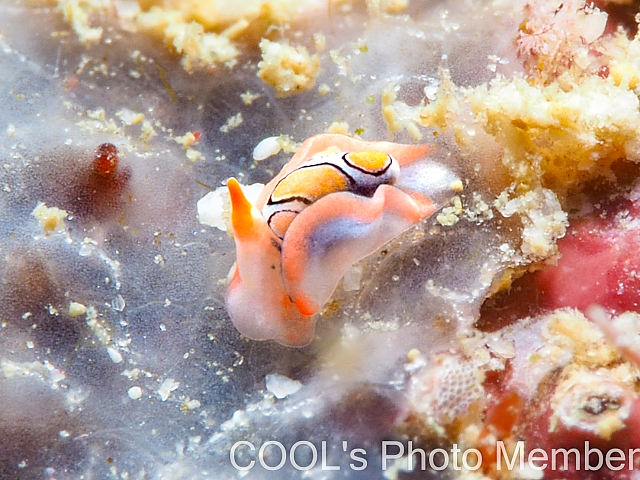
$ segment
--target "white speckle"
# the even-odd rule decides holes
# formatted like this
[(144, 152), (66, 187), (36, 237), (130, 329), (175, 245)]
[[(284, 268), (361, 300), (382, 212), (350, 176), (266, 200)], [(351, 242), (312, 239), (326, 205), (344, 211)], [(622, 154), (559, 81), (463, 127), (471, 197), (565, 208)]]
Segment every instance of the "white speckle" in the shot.
[(266, 383), (266, 387), (269, 392), (273, 394), (276, 398), (281, 399), (297, 392), (302, 386), (300, 382), (279, 374), (269, 374), (265, 376)]
[(34, 343), (32, 341), (28, 341), (27, 340), (26, 345), (28, 349), (33, 349), (34, 347)]
[(58, 435), (59, 435), (60, 438), (67, 438), (71, 435), (70, 434), (69, 432), (65, 430), (61, 430)]
[[(128, 390), (127, 394), (132, 400), (136, 400), (141, 398), (142, 394), (142, 389), (138, 386), (133, 386)], [(165, 400), (164, 397), (163, 400)]]
[(123, 361), (122, 355), (116, 350), (111, 347), (107, 347), (107, 352), (109, 356), (113, 363), (119, 363)]

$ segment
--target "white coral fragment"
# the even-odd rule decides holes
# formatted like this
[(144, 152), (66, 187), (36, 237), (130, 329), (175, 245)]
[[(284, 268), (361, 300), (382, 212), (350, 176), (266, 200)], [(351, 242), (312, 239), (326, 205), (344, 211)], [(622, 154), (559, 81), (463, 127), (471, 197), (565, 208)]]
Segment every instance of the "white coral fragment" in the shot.
[(266, 386), (267, 390), (277, 398), (282, 399), (297, 392), (302, 386), (300, 382), (279, 374), (268, 374), (265, 378)]

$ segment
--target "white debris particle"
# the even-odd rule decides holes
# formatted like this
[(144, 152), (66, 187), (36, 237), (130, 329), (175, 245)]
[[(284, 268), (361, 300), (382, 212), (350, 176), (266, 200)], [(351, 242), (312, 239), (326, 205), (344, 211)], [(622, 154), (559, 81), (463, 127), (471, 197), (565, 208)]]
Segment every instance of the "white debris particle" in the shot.
[(123, 108), (122, 110), (118, 111), (115, 115), (120, 118), (122, 122), (126, 125), (136, 125), (141, 123), (145, 119), (145, 115), (141, 113), (135, 112), (127, 108)]
[(60, 430), (58, 434), (60, 438), (67, 438), (71, 435), (70, 434), (69, 432), (65, 430)]
[(262, 95), (258, 93), (254, 93), (248, 90), (240, 95), (242, 101), (244, 105), (250, 105), (256, 100), (262, 96)]
[(453, 191), (457, 192), (461, 192), (464, 188), (464, 186), (461, 180), (459, 179), (456, 180), (452, 182), (450, 187)]
[(192, 148), (189, 148), (185, 151), (186, 159), (193, 163), (200, 160), (205, 160), (205, 158), (203, 154), (199, 151)]
[(478, 224), (482, 223), (486, 220), (489, 220), (493, 218), (493, 212), (488, 204), (483, 200), (481, 195), (476, 192), (472, 194), (473, 203), (465, 212), (465, 216), (468, 220), (477, 222)]
[(139, 377), (141, 372), (139, 368), (135, 368), (132, 370), (123, 370), (122, 375), (126, 377), (130, 380), (137, 380)]
[(269, 374), (265, 376), (267, 390), (277, 398), (282, 399), (297, 392), (302, 386), (300, 382), (279, 374)]
[(109, 326), (102, 323), (99, 319), (97, 310), (92, 306), (88, 306), (86, 312), (86, 323), (95, 337), (104, 345), (108, 345), (112, 344), (111, 338), (111, 334)]
[(112, 118), (108, 119), (106, 117), (105, 109), (100, 108), (93, 111), (86, 111), (87, 120), (82, 120), (76, 123), (81, 128), (91, 134), (98, 132), (105, 133), (110, 133), (119, 135), (123, 134), (122, 130)]
[(16, 132), (16, 128), (13, 124), (9, 124), (7, 127), (6, 132), (8, 138), (12, 138), (15, 136)]
[(73, 318), (74, 317), (82, 315), (86, 313), (86, 306), (83, 304), (76, 302), (71, 301), (69, 305), (69, 316)]
[(120, 363), (124, 360), (122, 356), (118, 351), (111, 347), (107, 347), (107, 352), (110, 358), (113, 363)]
[(148, 142), (152, 138), (157, 135), (157, 133), (149, 120), (143, 120), (142, 125), (140, 137), (140, 140), (144, 142)]
[(556, 239), (564, 237), (568, 224), (567, 215), (563, 210), (554, 192), (543, 187), (512, 199), (504, 192), (495, 200), (494, 205), (503, 216), (509, 217), (515, 214), (520, 214), (523, 225), (521, 252), (528, 258), (535, 261), (547, 258), (556, 253)]
[(275, 155), (280, 152), (281, 148), (279, 137), (275, 136), (265, 138), (259, 142), (256, 146), (253, 151), (253, 159), (257, 161), (265, 160), (271, 156)]
[(323, 96), (326, 95), (331, 92), (331, 87), (325, 83), (322, 83), (318, 88), (318, 93)]
[(234, 431), (233, 430), (239, 427), (245, 428), (249, 427), (250, 423), (250, 419), (244, 410), (236, 410), (233, 415), (231, 419), (224, 422), (220, 425), (220, 431), (224, 432)]
[[(133, 386), (128, 390), (127, 394), (132, 400), (136, 400), (141, 398), (142, 394), (142, 389), (138, 386)], [(165, 400), (163, 397), (163, 401)]]
[(196, 409), (200, 407), (201, 403), (196, 399), (189, 399), (188, 397), (183, 399), (182, 398), (181, 409), (184, 412), (188, 412)]
[(436, 219), (438, 223), (444, 226), (451, 226), (459, 221), (459, 216), (463, 211), (460, 197), (456, 196), (452, 199), (453, 206), (446, 207), (437, 215)]
[(34, 343), (31, 341), (27, 341), (26, 343), (26, 347), (29, 349), (33, 349), (34, 347)]
[(160, 396), (162, 401), (166, 401), (170, 396), (172, 391), (175, 391), (181, 385), (172, 378), (166, 378), (163, 382), (157, 392)]
[(114, 310), (119, 311), (123, 311), (126, 305), (126, 300), (121, 296), (123, 295), (117, 294), (115, 298), (113, 299), (111, 303)]
[(349, 124), (344, 121), (334, 121), (324, 130), (328, 133), (340, 134), (349, 135)]
[(38, 221), (45, 234), (48, 235), (54, 232), (59, 232), (65, 230), (65, 222), (64, 222), (68, 215), (67, 211), (61, 209), (56, 207), (47, 207), (43, 202), (39, 202), (31, 213)]
[(185, 151), (199, 140), (193, 132), (189, 131), (182, 136), (178, 136), (174, 137), (174, 141), (181, 145)]
[(241, 112), (238, 113), (228, 118), (224, 125), (220, 127), (219, 131), (223, 133), (227, 133), (232, 130), (240, 126), (243, 122), (243, 117)]
[(22, 377), (34, 377), (45, 383), (49, 384), (53, 388), (58, 388), (57, 383), (66, 378), (65, 374), (56, 368), (48, 361), (40, 362), (36, 361), (32, 362), (14, 362), (3, 359), (0, 363), (0, 372), (5, 378)]

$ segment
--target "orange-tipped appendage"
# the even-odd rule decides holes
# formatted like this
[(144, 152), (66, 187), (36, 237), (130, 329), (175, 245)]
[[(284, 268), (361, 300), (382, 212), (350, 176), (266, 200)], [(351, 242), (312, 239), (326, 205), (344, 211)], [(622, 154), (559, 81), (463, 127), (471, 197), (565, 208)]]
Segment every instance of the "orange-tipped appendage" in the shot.
[(232, 177), (227, 180), (227, 186), (229, 191), (232, 207), (232, 223), (234, 231), (234, 235), (239, 238), (245, 238), (254, 234), (254, 223), (252, 213), (253, 207), (244, 194), (239, 183), (235, 178)]
[(301, 295), (296, 298), (294, 302), (296, 307), (300, 313), (304, 316), (310, 316), (314, 315), (318, 312), (319, 308), (315, 302), (313, 302), (309, 297), (308, 299), (305, 295)]

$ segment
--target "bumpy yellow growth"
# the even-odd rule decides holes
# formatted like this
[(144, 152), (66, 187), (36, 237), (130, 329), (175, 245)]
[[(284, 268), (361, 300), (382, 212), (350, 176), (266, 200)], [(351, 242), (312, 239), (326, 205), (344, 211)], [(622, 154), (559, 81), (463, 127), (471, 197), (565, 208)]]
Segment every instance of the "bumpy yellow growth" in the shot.
[(306, 48), (301, 46), (292, 46), (287, 41), (273, 42), (263, 38), (259, 45), (262, 52), (262, 60), (258, 65), (259, 69), (258, 76), (269, 85), (274, 88), (279, 96), (290, 96), (313, 88), (320, 65), (320, 61), (318, 55), (310, 55)]

